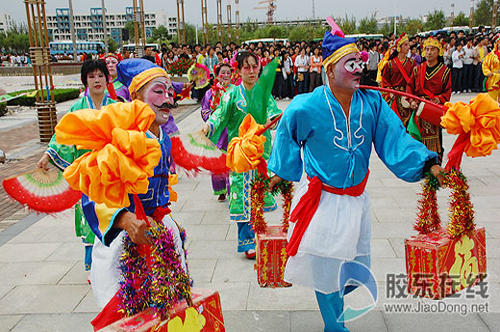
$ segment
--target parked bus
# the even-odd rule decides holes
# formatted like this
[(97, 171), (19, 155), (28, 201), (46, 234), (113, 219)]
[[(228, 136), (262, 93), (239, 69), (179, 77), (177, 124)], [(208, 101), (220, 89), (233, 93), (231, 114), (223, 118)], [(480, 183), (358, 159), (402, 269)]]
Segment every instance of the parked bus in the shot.
[[(123, 53), (125, 50), (129, 50), (131, 53), (135, 53), (135, 44), (136, 43), (132, 44), (123, 45), (121, 52)], [(154, 49), (159, 49), (159, 45), (156, 43), (148, 43), (147, 42), (146, 47), (151, 47)], [(141, 45), (143, 44), (138, 44)]]
[[(77, 41), (76, 44), (77, 49), (77, 53), (87, 53), (96, 54), (103, 53), (105, 49), (105, 46), (103, 42), (87, 42)], [(51, 55), (64, 54), (70, 55), (73, 54), (73, 45), (72, 41), (60, 41), (54, 42), (54, 41), (49, 43), (50, 53)]]
[(280, 43), (285, 44), (289, 41), (288, 40), (287, 38), (262, 38), (260, 39), (256, 39), (248, 40), (243, 43), (248, 44), (257, 44), (260, 42), (262, 42), (263, 44), (276, 43)]

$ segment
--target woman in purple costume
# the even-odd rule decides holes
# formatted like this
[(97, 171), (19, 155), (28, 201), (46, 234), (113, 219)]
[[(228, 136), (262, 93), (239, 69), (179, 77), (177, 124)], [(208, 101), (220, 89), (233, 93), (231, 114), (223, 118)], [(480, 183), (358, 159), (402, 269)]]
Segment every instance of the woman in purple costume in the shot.
[[(215, 79), (214, 85), (206, 92), (201, 102), (201, 116), (205, 122), (215, 110), (219, 104), (222, 96), (227, 89), (228, 89), (232, 74), (230, 65), (227, 63), (220, 63), (214, 67)], [(219, 195), (218, 199), (221, 203), (226, 200), (226, 195), (229, 191), (229, 180), (228, 173), (221, 174), (212, 174), (212, 184), (214, 195)], [(217, 147), (221, 150), (227, 151), (228, 139), (227, 127), (221, 135), (217, 143)]]

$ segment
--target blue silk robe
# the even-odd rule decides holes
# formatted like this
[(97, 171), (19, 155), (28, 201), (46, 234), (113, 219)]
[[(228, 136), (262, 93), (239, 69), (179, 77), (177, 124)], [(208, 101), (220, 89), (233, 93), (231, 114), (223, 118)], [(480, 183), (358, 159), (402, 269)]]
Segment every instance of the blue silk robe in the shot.
[[(398, 178), (410, 182), (416, 182), (423, 177), (423, 168), (426, 161), (437, 157), (436, 153), (429, 151), (425, 146), (408, 135), (400, 120), (387, 104), (378, 92), (358, 89), (352, 98), (349, 119), (347, 119), (340, 105), (329, 88), (325, 85), (315, 89), (311, 94), (296, 96), (285, 111), (278, 127), (268, 165), (270, 170), (285, 180), (300, 181), (304, 167), (309, 177), (318, 176), (322, 182), (337, 188), (345, 188), (355, 186), (362, 182), (369, 168), (369, 160), (373, 145), (378, 155), (384, 163)], [(303, 149), (304, 161), (302, 161), (300, 150)]]

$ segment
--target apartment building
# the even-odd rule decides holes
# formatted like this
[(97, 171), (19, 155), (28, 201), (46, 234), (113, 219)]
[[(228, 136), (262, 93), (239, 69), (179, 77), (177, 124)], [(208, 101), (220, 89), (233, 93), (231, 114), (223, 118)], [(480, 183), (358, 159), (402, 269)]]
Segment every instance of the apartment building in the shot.
[(14, 22), (11, 17), (11, 15), (7, 14), (0, 13), (0, 33), (4, 34), (12, 28), (14, 24)]
[[(74, 25), (77, 41), (100, 41), (104, 40), (104, 34), (102, 8), (90, 8), (89, 14), (74, 14)], [(69, 13), (69, 8), (56, 8), (56, 15), (47, 15), (47, 27), (49, 35), (51, 35), (54, 41), (66, 41), (71, 40)], [(122, 30), (128, 22), (133, 20), (133, 7), (126, 7), (125, 13), (106, 13), (107, 35), (111, 37), (118, 43), (122, 43)], [(177, 35), (177, 16), (169, 16), (163, 12), (144, 12), (146, 37), (150, 37), (154, 28), (158, 27), (162, 25), (166, 27), (170, 35)]]

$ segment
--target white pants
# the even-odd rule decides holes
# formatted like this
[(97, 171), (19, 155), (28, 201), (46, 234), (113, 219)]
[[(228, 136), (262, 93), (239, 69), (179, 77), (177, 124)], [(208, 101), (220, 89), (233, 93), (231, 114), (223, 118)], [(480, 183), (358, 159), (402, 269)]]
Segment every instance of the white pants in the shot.
[[(90, 277), (93, 293), (98, 305), (103, 308), (119, 290), (120, 273), (119, 266), (119, 260), (123, 252), (122, 245), (126, 232), (122, 231), (113, 241), (108, 248), (96, 237), (92, 254), (92, 264)], [(182, 242), (177, 225), (169, 214), (162, 219), (165, 226), (172, 231), (177, 254), (181, 257), (183, 269), (187, 272), (186, 259), (182, 246)]]
[[(342, 262), (356, 260), (370, 267), (371, 212), (370, 207), (370, 199), (366, 191), (361, 195), (356, 197), (345, 195), (338, 195), (323, 191), (318, 207), (311, 221), (302, 238), (296, 255), (289, 257), (285, 270), (285, 281), (310, 287), (325, 294), (339, 291), (338, 275)], [(307, 192), (309, 180), (305, 177), (299, 185), (292, 203), (292, 211), (298, 203), (301, 197)], [(296, 224), (291, 222), (288, 235), (289, 240)]]

